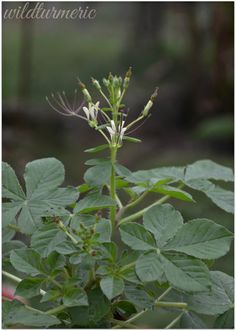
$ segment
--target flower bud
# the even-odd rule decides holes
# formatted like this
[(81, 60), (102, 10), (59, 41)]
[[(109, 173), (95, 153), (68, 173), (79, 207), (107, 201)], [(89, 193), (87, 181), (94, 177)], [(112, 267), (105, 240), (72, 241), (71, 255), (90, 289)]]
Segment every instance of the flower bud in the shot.
[(126, 73), (123, 86), (125, 90), (126, 89), (127, 89), (129, 85), (130, 80), (132, 73), (132, 69), (130, 66), (128, 70)]
[(93, 78), (92, 77), (92, 82), (95, 87), (99, 90), (101, 90), (101, 86), (98, 80), (97, 80)]
[(104, 86), (107, 87), (109, 86), (109, 81), (108, 80), (104, 78), (103, 81)]
[(92, 99), (87, 89), (86, 88), (82, 90), (83, 95), (84, 94), (86, 101), (90, 103), (91, 101), (92, 103)]
[(144, 109), (142, 112), (142, 114), (144, 117), (148, 116), (149, 112), (149, 111), (153, 105), (153, 102), (150, 100), (149, 100)]
[(85, 84), (81, 82), (79, 78), (78, 77), (78, 81), (80, 88), (81, 86), (82, 93), (83, 93), (86, 100), (86, 101), (90, 103), (91, 101), (92, 103), (92, 99), (91, 96), (86, 88)]
[(152, 102), (157, 98), (158, 94), (158, 92), (159, 88), (157, 86), (154, 92), (151, 96), (150, 99)]

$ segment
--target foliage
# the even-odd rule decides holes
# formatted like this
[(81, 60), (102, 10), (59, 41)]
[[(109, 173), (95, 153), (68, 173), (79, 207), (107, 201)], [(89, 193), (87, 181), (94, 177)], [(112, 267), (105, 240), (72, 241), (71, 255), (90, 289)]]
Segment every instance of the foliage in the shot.
[[(185, 167), (164, 167), (133, 172), (118, 163), (116, 157), (124, 141), (140, 142), (129, 136), (129, 130), (147, 118), (157, 94), (156, 90), (137, 119), (127, 124), (127, 113), (122, 101), (128, 87), (131, 74), (130, 68), (124, 79), (111, 75), (102, 81), (109, 92), (106, 96), (99, 82), (93, 78), (93, 83), (107, 103), (108, 107), (100, 107), (98, 102), (94, 103), (86, 87), (80, 82), (87, 106), (72, 107), (64, 96), (59, 94), (60, 109), (55, 110), (66, 115), (79, 117), (87, 121), (89, 125), (103, 135), (106, 144), (85, 151), (89, 153), (97, 153), (108, 148), (111, 158), (94, 158), (85, 162), (89, 167), (84, 176), (84, 183), (76, 187), (60, 187), (64, 180), (64, 168), (61, 162), (54, 158), (36, 160), (27, 164), (24, 172), (25, 188), (21, 186), (11, 166), (3, 162), (3, 258), (4, 276), (18, 282), (13, 303), (3, 302), (5, 328), (18, 326), (76, 328), (102, 328), (133, 327), (133, 322), (150, 309), (169, 309), (179, 314), (166, 328), (172, 327), (179, 321), (180, 328), (204, 328), (205, 324), (198, 314), (215, 315), (215, 328), (232, 327), (233, 281), (231, 277), (222, 272), (208, 270), (215, 260), (228, 253), (233, 236), (228, 229), (206, 218), (184, 221), (182, 214), (166, 201), (172, 198), (194, 203), (194, 190), (201, 191), (218, 207), (228, 212), (233, 212), (233, 193), (221, 187), (220, 182), (233, 182), (232, 170), (208, 160), (198, 161)], [(134, 213), (132, 209), (152, 192), (159, 198), (146, 207)], [(10, 265), (18, 272), (22, 279), (8, 272)], [(23, 234), (22, 241), (15, 239), (16, 232)], [(31, 303), (32, 298), (38, 298), (38, 307)], [(118, 245), (118, 235), (124, 245)]]

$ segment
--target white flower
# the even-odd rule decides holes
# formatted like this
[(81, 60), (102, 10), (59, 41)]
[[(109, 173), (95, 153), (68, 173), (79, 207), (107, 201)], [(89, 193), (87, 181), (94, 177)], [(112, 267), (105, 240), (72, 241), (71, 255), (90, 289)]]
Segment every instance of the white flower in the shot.
[(95, 104), (89, 103), (89, 106), (87, 107), (83, 107), (83, 110), (86, 116), (88, 121), (97, 121), (98, 112), (99, 108), (99, 102), (98, 102)]
[(128, 129), (124, 127), (125, 121), (121, 121), (123, 122), (118, 126), (119, 130), (119, 143), (121, 143), (125, 132), (125, 131)]
[(125, 121), (121, 121), (123, 122), (117, 126), (119, 127), (117, 128), (114, 121), (112, 119), (110, 123), (112, 125), (106, 127), (111, 137), (111, 140), (113, 144), (117, 144), (115, 143), (121, 144), (124, 134), (127, 129), (124, 126)]

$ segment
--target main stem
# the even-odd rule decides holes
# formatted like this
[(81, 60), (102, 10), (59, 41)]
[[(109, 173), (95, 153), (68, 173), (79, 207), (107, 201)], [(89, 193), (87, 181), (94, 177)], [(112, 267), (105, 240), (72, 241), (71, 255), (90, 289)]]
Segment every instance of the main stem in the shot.
[[(115, 174), (115, 166), (117, 151), (117, 147), (115, 146), (111, 146), (111, 168), (110, 187), (110, 195), (113, 200), (116, 201), (116, 191)], [(116, 207), (115, 205), (110, 208), (110, 218), (112, 225), (112, 226), (113, 231), (115, 227), (116, 211)]]

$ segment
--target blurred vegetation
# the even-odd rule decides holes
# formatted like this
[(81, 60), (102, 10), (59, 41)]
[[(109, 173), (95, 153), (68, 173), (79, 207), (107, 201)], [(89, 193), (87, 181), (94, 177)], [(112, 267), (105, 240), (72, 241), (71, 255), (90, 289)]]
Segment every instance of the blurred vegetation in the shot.
[[(159, 86), (160, 92), (151, 117), (134, 135), (144, 140), (142, 145), (126, 143), (118, 156), (120, 162), (133, 170), (152, 168), (164, 165), (183, 165), (201, 159), (208, 158), (225, 165), (233, 167), (233, 126), (234, 92), (233, 77), (234, 4), (230, 2), (193, 2), (189, 3), (153, 2), (102, 2), (94, 3), (85, 3), (98, 11), (95, 20), (3, 20), (3, 159), (11, 164), (20, 175), (26, 163), (33, 159), (54, 156), (61, 160), (65, 165), (67, 173), (67, 183), (75, 185), (81, 183), (85, 169), (84, 162), (87, 156), (82, 151), (101, 141), (97, 135), (81, 121), (61, 117), (50, 109), (45, 100), (45, 96), (51, 92), (65, 90), (70, 96), (77, 87), (76, 79), (77, 75), (90, 87), (90, 76), (100, 79), (110, 71), (123, 74), (131, 64), (134, 73), (129, 92), (125, 100), (130, 108), (130, 116), (141, 111), (144, 103), (153, 91), (155, 86)], [(200, 194), (194, 198), (201, 203), (196, 205), (175, 201), (175, 206), (181, 210), (186, 220), (203, 216), (223, 224), (232, 230), (233, 226), (233, 217), (222, 212)], [(165, 311), (151, 312), (142, 319), (143, 327), (161, 328), (165, 323)], [(233, 274), (233, 252), (218, 261), (214, 268)], [(78, 2), (48, 2), (44, 5), (48, 7), (53, 5), (59, 8), (73, 8), (85, 5)], [(3, 2), (3, 8), (15, 8), (20, 2)]]

